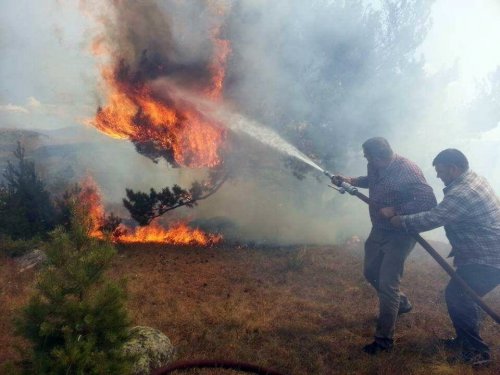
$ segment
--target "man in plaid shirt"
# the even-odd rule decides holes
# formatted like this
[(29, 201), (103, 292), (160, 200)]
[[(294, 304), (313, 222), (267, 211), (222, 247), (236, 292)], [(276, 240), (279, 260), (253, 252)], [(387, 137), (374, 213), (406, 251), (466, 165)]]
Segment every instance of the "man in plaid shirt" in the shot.
[[(478, 295), (483, 296), (500, 284), (500, 201), (487, 181), (469, 169), (468, 159), (457, 149), (448, 149), (439, 153), (433, 161), (438, 177), (445, 184), (443, 201), (430, 211), (409, 215), (402, 213), (391, 218), (391, 223), (396, 227), (404, 227), (407, 232), (421, 232), (444, 226), (446, 234), (452, 246), (452, 251), (449, 256), (454, 258), (454, 264), (457, 268), (457, 272)], [(460, 287), (452, 278), (446, 289), (445, 296), (450, 317), (455, 328), (457, 338), (444, 341), (446, 346), (462, 349), (462, 360), (471, 363), (485, 363), (489, 361), (489, 349), (480, 336), (480, 311), (477, 305)]]
[(370, 354), (375, 354), (392, 349), (393, 343), (393, 338), (397, 316), (410, 311), (412, 307), (407, 297), (399, 289), (405, 261), (416, 242), (411, 235), (396, 229), (391, 225), (389, 218), (397, 214), (413, 214), (431, 209), (437, 203), (431, 187), (427, 183), (420, 168), (409, 160), (394, 153), (386, 139), (379, 137), (368, 139), (363, 145), (364, 155), (368, 162), (367, 169), (367, 176), (354, 178), (350, 177), (337, 176), (332, 179), (333, 184), (345, 181), (355, 186), (369, 189), (370, 204), (369, 211), (373, 227), (365, 244), (364, 275), (377, 292), (379, 299), (379, 313), (374, 342), (365, 346), (363, 350)]

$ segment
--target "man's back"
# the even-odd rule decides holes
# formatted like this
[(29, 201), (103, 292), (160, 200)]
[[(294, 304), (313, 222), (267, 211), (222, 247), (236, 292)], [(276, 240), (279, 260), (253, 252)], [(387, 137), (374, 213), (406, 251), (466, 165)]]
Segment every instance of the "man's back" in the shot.
[(500, 269), (500, 201), (486, 179), (469, 170), (444, 189), (445, 196), (441, 204), (453, 212), (445, 225), (445, 230), (453, 249), (456, 265), (473, 264), (486, 264)]
[(396, 212), (401, 215), (416, 213), (429, 210), (437, 204), (436, 199), (421, 170), (415, 163), (399, 155), (395, 155), (393, 160), (388, 167), (382, 170), (376, 169), (370, 164), (368, 164), (366, 177), (357, 178), (357, 186), (369, 188), (370, 204), (370, 216), (374, 227), (386, 230), (394, 231), (394, 227), (384, 218), (379, 213), (380, 209), (384, 207), (394, 207)]

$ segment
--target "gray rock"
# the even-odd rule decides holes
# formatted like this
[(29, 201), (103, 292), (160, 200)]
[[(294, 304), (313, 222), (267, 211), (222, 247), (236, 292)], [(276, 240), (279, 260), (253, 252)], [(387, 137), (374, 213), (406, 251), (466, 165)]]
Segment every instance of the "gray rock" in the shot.
[(149, 375), (153, 369), (165, 366), (173, 361), (175, 350), (168, 337), (160, 331), (151, 327), (141, 326), (137, 326), (130, 329), (131, 337), (128, 342), (124, 345), (124, 351), (126, 355), (134, 358), (132, 373), (138, 375)]
[(16, 261), (20, 268), (19, 272), (23, 272), (34, 267), (39, 265), (46, 261), (47, 258), (45, 253), (41, 250), (35, 248), (34, 250), (22, 256), (17, 258)]

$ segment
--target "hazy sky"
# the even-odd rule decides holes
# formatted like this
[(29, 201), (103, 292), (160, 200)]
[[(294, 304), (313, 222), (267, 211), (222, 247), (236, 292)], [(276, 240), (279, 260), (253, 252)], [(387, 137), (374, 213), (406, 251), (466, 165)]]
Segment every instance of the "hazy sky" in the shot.
[(16, 126), (34, 128), (57, 128), (76, 124), (83, 117), (90, 115), (95, 110), (96, 96), (92, 94), (96, 78), (90, 78), (95, 72), (94, 61), (88, 53), (84, 33), (85, 19), (73, 4), (78, 1), (59, 2), (52, 0), (31, 1), (27, 0), (4, 0), (1, 5), (0, 20), (0, 126), (7, 127)]
[[(77, 8), (78, 1), (62, 0), (3, 0), (0, 15), (0, 127), (57, 128), (77, 124), (94, 113), (97, 101), (95, 90), (97, 79), (95, 62), (88, 52), (88, 38), (84, 31), (88, 21)], [(484, 78), (500, 64), (500, 49), (496, 47), (500, 36), (500, 0), (437, 0), (432, 9), (433, 27), (418, 53), (422, 53), (427, 61), (426, 69), (431, 73), (456, 64), (459, 74), (459, 78), (450, 94), (453, 100), (461, 102), (470, 100), (474, 93), (476, 82)]]
[(426, 69), (431, 72), (457, 64), (460, 75), (459, 85), (464, 91), (461, 96), (464, 100), (468, 100), (474, 94), (476, 81), (483, 79), (486, 75), (494, 70), (500, 63), (500, 50), (497, 45), (500, 38), (500, 0), (437, 0), (432, 9), (433, 26), (426, 40), (423, 44), (421, 50), (427, 62)]

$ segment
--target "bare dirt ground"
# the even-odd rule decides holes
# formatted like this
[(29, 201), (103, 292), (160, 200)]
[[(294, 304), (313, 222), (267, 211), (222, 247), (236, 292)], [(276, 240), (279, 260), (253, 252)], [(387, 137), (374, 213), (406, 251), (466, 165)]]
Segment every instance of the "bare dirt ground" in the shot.
[[(500, 374), (500, 327), (487, 317), (483, 326), (484, 339), (491, 345), (494, 362), (489, 368), (475, 370), (465, 365), (449, 365), (446, 359), (453, 354), (439, 345), (438, 339), (452, 336), (453, 330), (447, 315), (443, 294), (448, 277), (421, 248), (415, 249), (407, 264), (402, 287), (414, 303), (414, 310), (400, 318), (397, 325), (396, 348), (391, 352), (372, 358), (359, 350), (372, 339), (377, 309), (377, 300), (374, 292), (364, 280), (361, 272), (362, 244), (351, 246), (300, 246), (284, 248), (250, 248), (225, 246), (206, 249), (140, 245), (121, 247), (109, 273), (112, 278), (122, 281), (128, 292), (128, 308), (134, 324), (152, 326), (166, 333), (177, 348), (177, 359), (231, 359), (255, 364), (293, 375), (308, 374)], [(15, 346), (26, 347), (26, 343), (13, 335), (12, 319), (16, 309), (27, 300), (36, 275), (32, 270), (21, 273), (11, 259), (0, 256), (0, 363), (19, 359)], [(500, 311), (500, 287), (486, 298), (496, 311)], [(231, 371), (192, 370), (188, 374), (238, 374)]]

